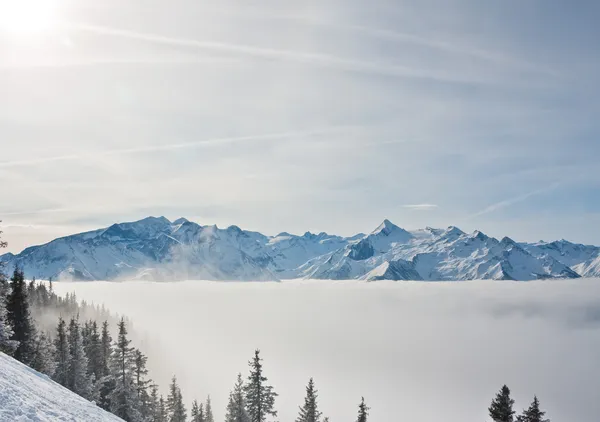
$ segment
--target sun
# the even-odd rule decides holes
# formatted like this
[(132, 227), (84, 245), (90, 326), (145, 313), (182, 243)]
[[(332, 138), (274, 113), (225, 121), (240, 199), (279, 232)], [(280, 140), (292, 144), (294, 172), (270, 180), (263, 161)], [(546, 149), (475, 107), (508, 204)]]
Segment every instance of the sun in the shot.
[(57, 22), (57, 0), (0, 0), (0, 32), (19, 33), (33, 33), (46, 31), (52, 29)]

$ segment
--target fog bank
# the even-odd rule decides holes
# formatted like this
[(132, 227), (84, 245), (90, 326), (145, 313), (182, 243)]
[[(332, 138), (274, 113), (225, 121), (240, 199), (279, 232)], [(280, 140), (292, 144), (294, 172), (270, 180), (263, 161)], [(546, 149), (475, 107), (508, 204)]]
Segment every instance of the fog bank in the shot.
[(238, 372), (247, 375), (247, 363), (256, 347), (262, 349), (265, 373), (280, 395), (276, 402), (280, 421), (294, 420), (309, 377), (314, 377), (319, 393), (321, 410), (335, 422), (354, 420), (361, 395), (366, 397), (373, 422), (487, 421), (487, 405), (504, 382), (512, 389), (518, 411), (527, 406), (536, 393), (553, 422), (596, 422), (600, 409), (598, 394), (600, 383), (600, 279), (567, 281), (426, 283), (420, 282), (361, 282), (305, 281), (277, 283), (210, 282), (196, 281), (172, 283), (129, 282), (54, 283), (57, 293), (77, 292), (78, 298), (105, 304), (112, 312), (127, 315), (145, 338), (143, 349), (150, 356), (149, 365), (154, 379), (166, 388), (172, 372), (178, 375), (188, 408), (194, 398), (201, 400), (211, 393), (216, 419), (222, 420), (227, 397)]

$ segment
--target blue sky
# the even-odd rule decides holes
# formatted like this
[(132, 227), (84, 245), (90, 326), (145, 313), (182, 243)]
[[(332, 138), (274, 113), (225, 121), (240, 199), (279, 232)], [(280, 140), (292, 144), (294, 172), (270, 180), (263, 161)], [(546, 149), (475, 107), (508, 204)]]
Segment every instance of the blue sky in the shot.
[(591, 1), (500, 1), (495, 2), (434, 0), (416, 1), (229, 1), (53, 0), (52, 24), (42, 31), (0, 28), (0, 184), (4, 201), (0, 205), (4, 236), (13, 251), (66, 234), (151, 215), (185, 216), (202, 224), (235, 225), (267, 233), (325, 231), (346, 234), (372, 230), (386, 217), (404, 228), (453, 225), (519, 240), (563, 239), (600, 244), (600, 178), (598, 173), (600, 92), (599, 3)]

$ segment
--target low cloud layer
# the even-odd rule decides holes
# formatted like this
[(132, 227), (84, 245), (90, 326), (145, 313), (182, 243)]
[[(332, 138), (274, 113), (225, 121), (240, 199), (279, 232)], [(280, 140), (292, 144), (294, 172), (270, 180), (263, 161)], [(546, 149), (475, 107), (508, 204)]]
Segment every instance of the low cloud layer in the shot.
[(130, 316), (137, 332), (143, 334), (144, 348), (150, 355), (150, 366), (157, 381), (164, 386), (173, 372), (179, 376), (187, 403), (211, 394), (218, 418), (222, 418), (227, 396), (238, 372), (247, 373), (247, 361), (256, 347), (263, 351), (266, 374), (280, 395), (277, 402), (281, 420), (294, 420), (308, 378), (313, 376), (319, 389), (322, 410), (334, 421), (353, 420), (360, 397), (364, 395), (372, 410), (373, 422), (404, 420), (427, 422), (438, 420), (457, 422), (486, 420), (489, 401), (504, 382), (512, 388), (519, 412), (537, 394), (553, 422), (596, 422), (600, 407), (597, 398), (600, 346), (600, 280), (579, 280), (575, 281), (432, 283), (398, 282), (375, 283), (310, 281), (278, 283), (189, 282), (173, 283), (54, 283), (59, 294), (74, 291), (81, 299), (104, 303), (113, 311)]

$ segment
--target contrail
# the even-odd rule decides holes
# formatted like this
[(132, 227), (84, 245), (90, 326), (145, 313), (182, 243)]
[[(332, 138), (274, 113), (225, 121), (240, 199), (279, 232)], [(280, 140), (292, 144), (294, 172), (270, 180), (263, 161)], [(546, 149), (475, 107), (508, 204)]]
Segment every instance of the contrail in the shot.
[(302, 137), (309, 137), (338, 132), (352, 127), (346, 126), (343, 127), (335, 127), (296, 132), (285, 132), (257, 135), (253, 135), (233, 137), (215, 138), (189, 142), (172, 144), (152, 145), (131, 148), (127, 148), (99, 151), (91, 153), (85, 152), (76, 154), (11, 161), (0, 162), (0, 168), (23, 166), (42, 164), (51, 162), (80, 160), (94, 158), (101, 156), (123, 155), (141, 153), (165, 151), (223, 144), (250, 141), (256, 141), (281, 140)]
[(553, 190), (557, 188), (563, 184), (558, 182), (549, 186), (529, 192), (525, 193), (521, 195), (498, 202), (491, 205), (478, 212), (474, 213), (468, 217), (472, 218), (493, 212), (499, 209), (505, 208), (519, 202), (525, 201), (526, 200), (533, 196), (539, 195)]
[(278, 60), (312, 64), (327, 67), (332, 67), (350, 71), (396, 77), (444, 81), (458, 83), (488, 83), (482, 80), (475, 81), (471, 78), (466, 78), (462, 76), (431, 72), (430, 70), (416, 69), (405, 66), (342, 58), (326, 54), (302, 52), (223, 42), (177, 38), (155, 34), (81, 23), (69, 24), (70, 29), (138, 40), (159, 44), (198, 48), (205, 50), (237, 54), (272, 60)]

